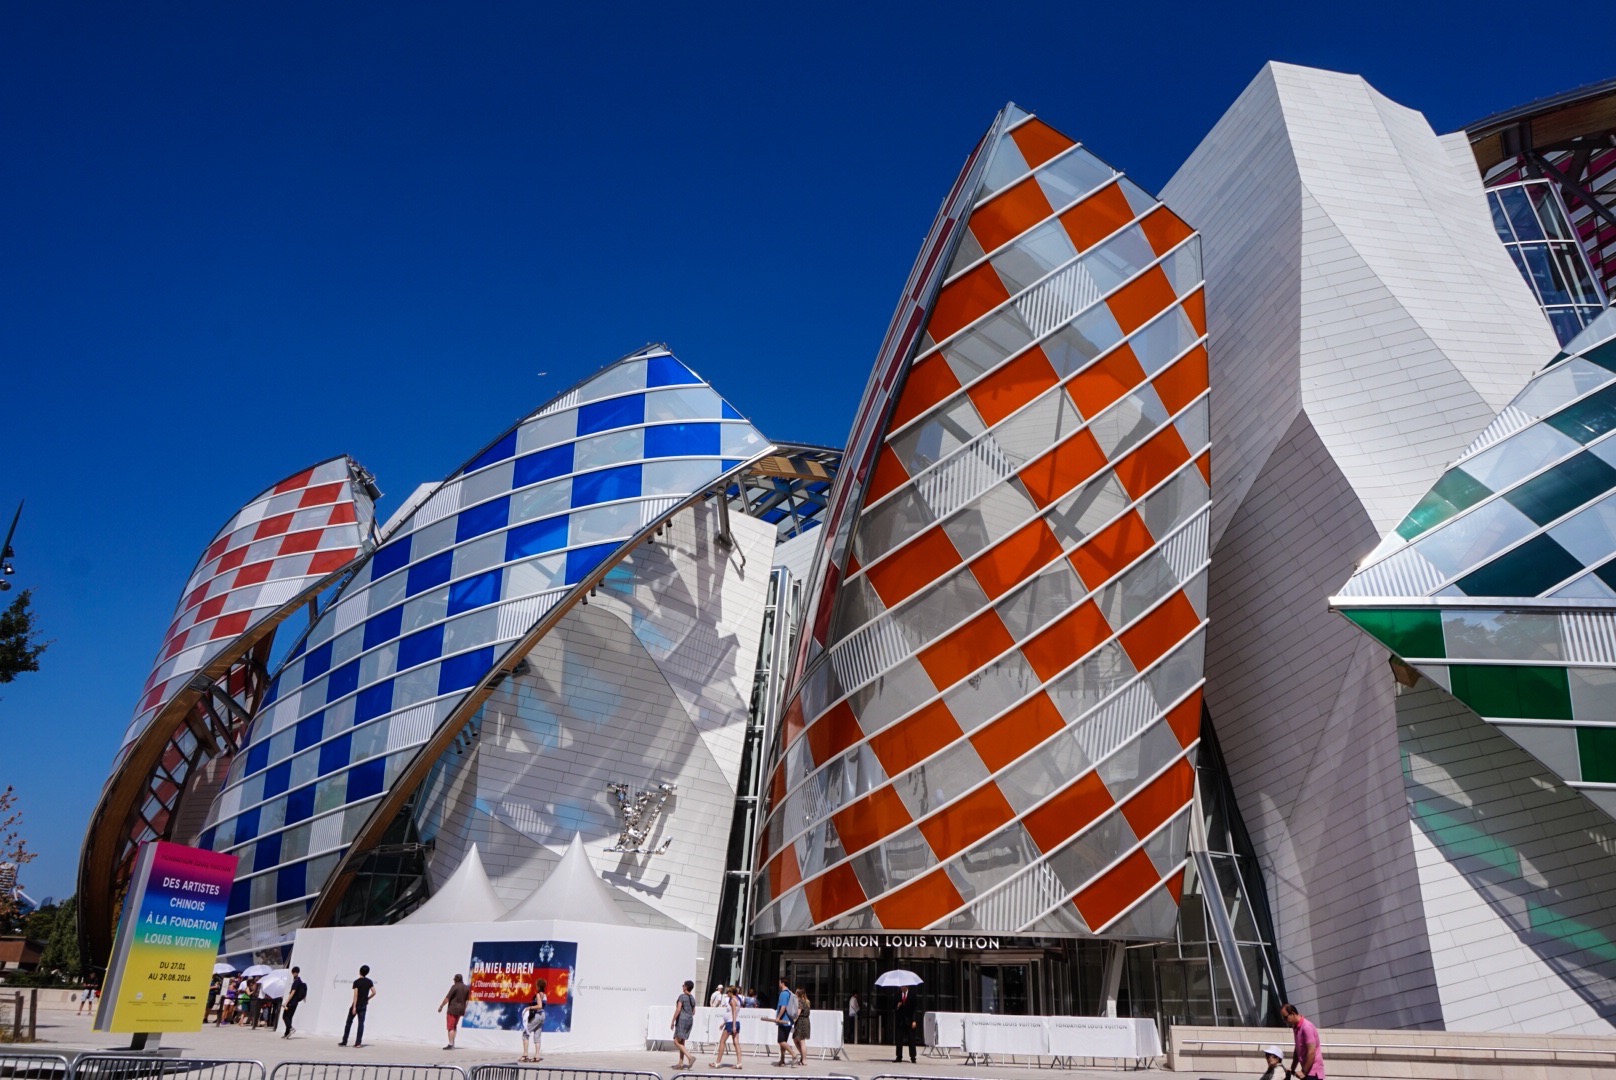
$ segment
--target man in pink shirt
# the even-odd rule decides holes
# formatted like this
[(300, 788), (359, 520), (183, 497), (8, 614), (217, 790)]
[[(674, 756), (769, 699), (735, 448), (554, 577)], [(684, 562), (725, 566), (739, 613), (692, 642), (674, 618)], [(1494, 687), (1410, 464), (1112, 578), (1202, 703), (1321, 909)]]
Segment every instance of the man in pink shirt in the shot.
[(1300, 1014), (1295, 1006), (1287, 1003), (1281, 1006), (1281, 1016), (1285, 1023), (1294, 1030), (1294, 1048), (1293, 1067), (1295, 1076), (1307, 1080), (1327, 1080), (1319, 1034), (1315, 1025)]

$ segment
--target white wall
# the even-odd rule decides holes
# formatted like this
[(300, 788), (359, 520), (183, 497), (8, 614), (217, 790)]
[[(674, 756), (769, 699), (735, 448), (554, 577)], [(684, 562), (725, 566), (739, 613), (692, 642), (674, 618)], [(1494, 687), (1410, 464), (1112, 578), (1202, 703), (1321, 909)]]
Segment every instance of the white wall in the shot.
[[(581, 1052), (644, 1048), (644, 1019), (650, 1005), (673, 1001), (685, 979), (695, 978), (696, 936), (688, 932), (547, 921), (347, 927), (298, 930), (292, 958), (311, 990), (293, 1022), (301, 1033), (340, 1039), (359, 966), (368, 963), (378, 992), (367, 1013), (365, 1040), (441, 1046), (446, 1035), (444, 1017), (435, 1011), (457, 973), (467, 977), (473, 941), (574, 940), (578, 946), (571, 1033), (544, 1033), (544, 1050)], [(520, 1053), (520, 1033), (463, 1028), (457, 1045)]]

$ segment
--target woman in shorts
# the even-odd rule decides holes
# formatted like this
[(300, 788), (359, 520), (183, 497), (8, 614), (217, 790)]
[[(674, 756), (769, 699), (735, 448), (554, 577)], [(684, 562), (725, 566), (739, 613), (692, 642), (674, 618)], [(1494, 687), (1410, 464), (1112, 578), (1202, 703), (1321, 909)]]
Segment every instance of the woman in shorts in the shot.
[(709, 1066), (713, 1068), (722, 1068), (726, 1042), (733, 1042), (737, 1069), (743, 1069), (742, 1046), (739, 1038), (741, 998), (738, 987), (730, 985), (724, 993), (722, 1008), (723, 1021), (714, 1061)]
[[(535, 997), (533, 1003), (524, 1010), (522, 1025), (522, 1062), (537, 1062), (542, 1060), (540, 1052), (540, 1041), (545, 1019), (545, 1013), (547, 982), (540, 978), (535, 984)], [(531, 1055), (529, 1048), (531, 1038)]]

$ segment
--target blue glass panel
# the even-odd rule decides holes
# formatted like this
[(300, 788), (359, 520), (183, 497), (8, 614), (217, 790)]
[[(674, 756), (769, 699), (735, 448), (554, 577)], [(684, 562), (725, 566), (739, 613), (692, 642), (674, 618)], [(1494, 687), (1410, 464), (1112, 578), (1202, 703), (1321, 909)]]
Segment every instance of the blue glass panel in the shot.
[(346, 767), (351, 762), (351, 734), (345, 733), (320, 746), (317, 776), (324, 776)]
[(398, 637), (401, 631), (403, 605), (398, 605), (370, 618), (366, 623), (363, 635), (363, 648), (367, 650)]
[(332, 642), (327, 642), (320, 646), (310, 650), (304, 661), (302, 680), (306, 683), (329, 671), (332, 655)]
[(295, 790), (287, 796), (285, 824), (289, 826), (307, 819), (312, 816), (315, 798), (315, 787), (311, 784)]
[(281, 842), (283, 833), (277, 832), (265, 837), (258, 842), (255, 848), (253, 863), (253, 871), (266, 870), (280, 862)]
[(307, 645), (307, 638), (300, 638), (286, 658), (288, 661), (293, 660), (304, 653)]
[(736, 410), (726, 401), (721, 403), (721, 416), (726, 419), (734, 419), (743, 420), (746, 418)]
[(684, 385), (697, 385), (702, 382), (680, 362), (672, 356), (656, 356), (647, 359), (647, 388)]
[(1540, 535), (1460, 578), (1455, 584), (1468, 596), (1524, 597), (1536, 596), (1583, 569), (1580, 562), (1548, 535)]
[(436, 659), (442, 652), (443, 628), (441, 624), (420, 631), (402, 639), (399, 645), (397, 669), (402, 671)]
[(580, 437), (602, 431), (644, 423), (644, 394), (634, 394), (626, 396), (587, 404), (579, 407), (577, 432)]
[(307, 863), (299, 862), (283, 868), (277, 872), (277, 902), (288, 902), (302, 897), (307, 894), (306, 879)]
[(250, 880), (238, 880), (232, 885), (227, 912), (227, 916), (246, 912), (250, 906)]
[(575, 584), (586, 576), (621, 545), (613, 543), (606, 543), (572, 550), (567, 553), (566, 571), (565, 578), (566, 584)]
[(406, 536), (389, 543), (377, 550), (372, 558), (371, 580), (376, 580), (405, 566), (409, 561), (410, 556), (411, 536)]
[(328, 679), (327, 686), (326, 702), (330, 703), (355, 691), (358, 687), (359, 673), (359, 660), (354, 660), (333, 671)]
[(407, 579), (406, 596), (413, 596), (441, 585), (448, 581), (452, 570), (452, 551), (445, 551), (421, 561), (410, 568)]
[(574, 444), (566, 443), (520, 457), (514, 464), (513, 488), (519, 488), (564, 475), (572, 472)]
[(267, 740), (249, 748), (246, 755), (246, 761), (244, 775), (250, 776), (264, 769), (268, 763), (269, 748)]
[(726, 472), (742, 464), (742, 459), (723, 459), (721, 462), (721, 471)]
[(350, 803), (380, 794), (383, 789), (385, 774), (385, 758), (374, 758), (359, 765), (350, 770), (347, 777), (346, 801)]
[(263, 796), (267, 799), (284, 793), (289, 787), (291, 765), (289, 761), (284, 761), (271, 767), (265, 772), (263, 784)]
[(441, 664), (438, 692), (444, 694), (466, 689), (476, 684), (491, 668), (494, 662), (494, 647), (488, 646), (445, 659)]
[(301, 751), (313, 746), (320, 741), (323, 731), (323, 709), (298, 722), (295, 729), (294, 742), (294, 752)]
[(259, 708), (266, 708), (274, 702), (278, 698), (280, 689), (280, 679), (277, 677), (271, 681)]
[(464, 579), (451, 585), (448, 598), (447, 615), (452, 616), (495, 602), (499, 599), (502, 571), (498, 568)]
[(641, 465), (635, 464), (604, 469), (576, 476), (572, 483), (572, 507), (576, 508), (614, 500), (638, 497), (641, 493)]
[(356, 697), (353, 723), (357, 725), (384, 714), (391, 709), (393, 684), (391, 678), (384, 681), (365, 688)]
[(783, 509), (777, 508), (764, 512), (761, 516), (762, 520), (771, 523), (778, 523), (787, 517), (787, 511)]
[(555, 550), (565, 546), (568, 534), (568, 519), (565, 515), (526, 523), (513, 528), (507, 533), (506, 560), (513, 561)]
[(460, 543), (505, 527), (509, 519), (509, 496), (502, 496), (461, 512), (457, 520), (456, 531), (456, 542)]
[(721, 425), (715, 422), (701, 423), (682, 423), (651, 426), (645, 429), (645, 457), (650, 458), (682, 456), (717, 456), (721, 450), (720, 431)]
[(256, 806), (248, 810), (244, 811), (237, 817), (235, 825), (235, 844), (241, 844), (256, 837), (259, 829), (260, 817), (260, 807)]
[(511, 457), (515, 454), (517, 432), (513, 429), (490, 447), (475, 458), (466, 466), (464, 472), (471, 472)]

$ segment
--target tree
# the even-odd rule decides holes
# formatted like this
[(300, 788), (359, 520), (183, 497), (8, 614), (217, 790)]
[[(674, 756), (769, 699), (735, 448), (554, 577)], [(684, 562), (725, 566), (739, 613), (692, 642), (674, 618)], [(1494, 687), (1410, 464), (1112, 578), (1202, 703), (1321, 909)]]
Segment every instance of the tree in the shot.
[(0, 926), (10, 927), (16, 924), (20, 910), (20, 902), (17, 895), (21, 888), (22, 868), (36, 856), (28, 850), (21, 834), (22, 813), (17, 807), (17, 797), (13, 787), (9, 785), (0, 794)]
[(79, 951), (76, 905), (76, 895), (69, 898), (57, 907), (53, 927), (40, 962), (42, 970), (76, 980), (81, 974)]
[(38, 658), (52, 642), (36, 642), (35, 615), (30, 606), (32, 589), (24, 589), (0, 615), (0, 683), (9, 683), (20, 673), (38, 671)]

